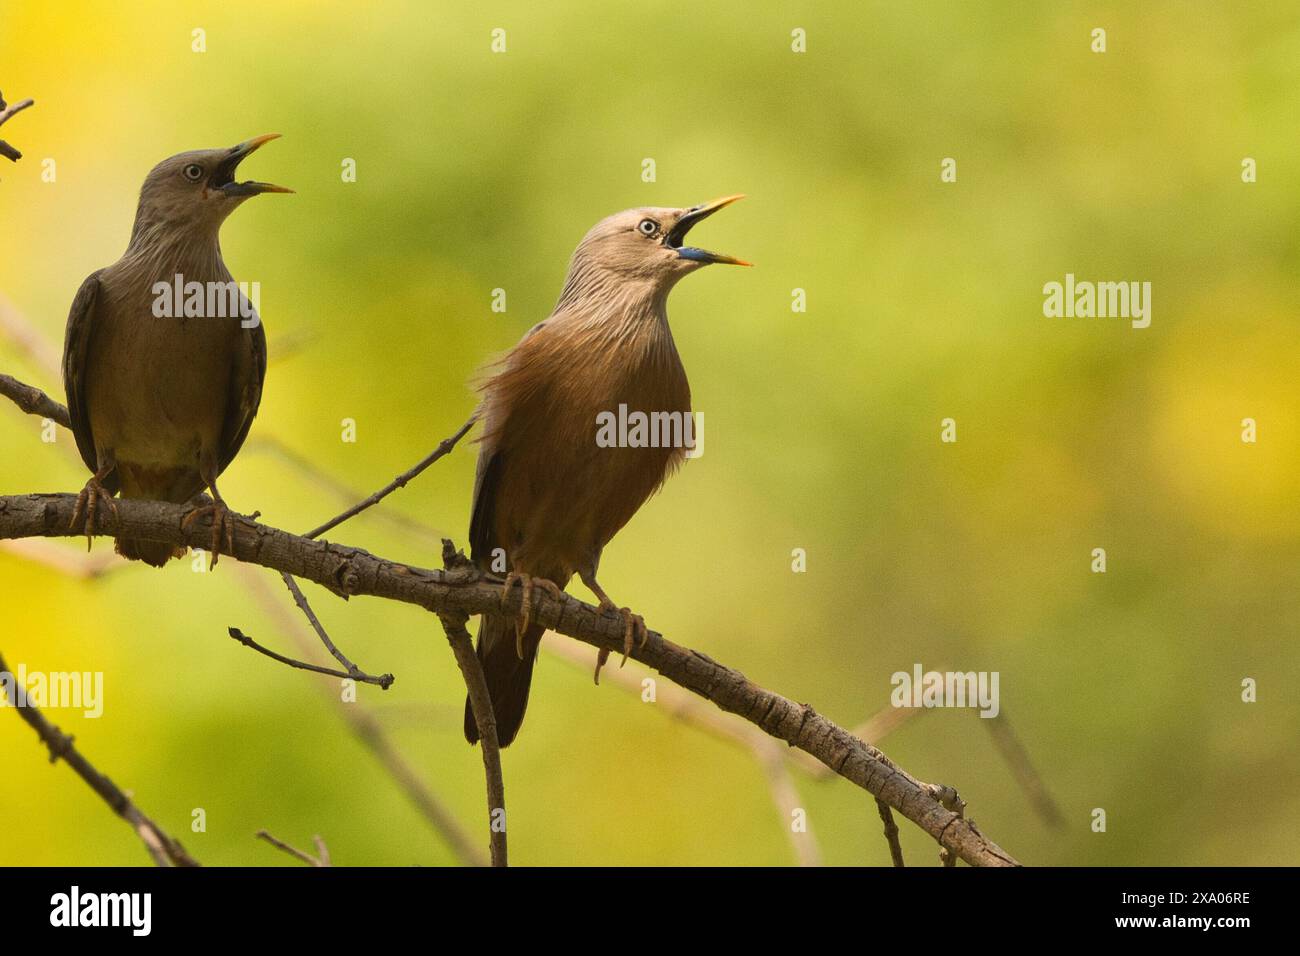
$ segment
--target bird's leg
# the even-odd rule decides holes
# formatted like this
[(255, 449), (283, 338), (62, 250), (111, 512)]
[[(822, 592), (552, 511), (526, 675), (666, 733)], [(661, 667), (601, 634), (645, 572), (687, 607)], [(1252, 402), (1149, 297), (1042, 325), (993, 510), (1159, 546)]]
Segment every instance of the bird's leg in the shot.
[(69, 529), (75, 529), (84, 517), (84, 529), (87, 540), (87, 550), (90, 552), (93, 532), (96, 526), (97, 508), (100, 499), (106, 501), (113, 515), (115, 523), (119, 520), (117, 505), (112, 495), (102, 484), (105, 477), (115, 469), (116, 463), (111, 460), (104, 464), (93, 474), (77, 497)]
[(195, 520), (201, 516), (210, 517), (212, 526), (211, 549), (211, 569), (217, 565), (224, 538), (226, 553), (233, 553), (234, 514), (226, 505), (215, 484), (215, 478), (204, 478), (214, 499), (211, 504), (199, 506), (191, 510), (182, 521), (182, 527), (187, 528)]
[[(643, 647), (648, 638), (648, 630), (642, 616), (633, 612), (627, 607), (620, 607), (613, 602), (600, 586), (593, 573), (579, 571), (583, 583), (599, 598), (600, 608), (603, 612), (614, 610), (623, 617), (625, 625), (623, 655), (620, 666), (625, 664), (632, 648), (634, 635), (638, 638), (637, 647)], [(602, 649), (598, 655), (594, 678), (598, 684), (600, 671), (609, 656), (609, 651)]]
[(501, 602), (504, 607), (508, 602), (510, 590), (517, 581), (521, 584), (523, 590), (520, 616), (516, 622), (516, 648), (518, 657), (522, 660), (524, 656), (523, 639), (531, 620), (533, 586), (539, 586), (557, 600), (563, 599), (563, 591), (556, 583), (548, 579), (510, 570), (506, 575), (501, 598)]

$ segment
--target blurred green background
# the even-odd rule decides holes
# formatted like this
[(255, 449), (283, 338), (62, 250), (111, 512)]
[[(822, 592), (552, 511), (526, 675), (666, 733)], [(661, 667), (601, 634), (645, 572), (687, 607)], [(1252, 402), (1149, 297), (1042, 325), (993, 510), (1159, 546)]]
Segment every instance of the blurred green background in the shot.
[[(121, 255), (144, 173), (169, 154), (283, 132), (245, 171), (299, 191), (249, 202), (223, 229), (224, 256), (238, 280), (259, 281), (273, 360), (253, 437), (221, 485), (232, 506), (290, 530), (312, 527), (350, 502), (273, 450), (277, 441), (360, 493), (382, 486), (467, 418), (474, 372), (550, 311), (575, 242), (601, 216), (635, 205), (687, 205), (736, 191), (750, 197), (698, 230), (700, 244), (753, 260), (756, 269), (709, 269), (678, 287), (669, 310), (708, 441), (605, 551), (601, 583), (665, 634), (850, 727), (887, 705), (892, 672), (923, 666), (1000, 671), (1002, 705), (1067, 820), (1059, 832), (1038, 819), (973, 712), (929, 711), (877, 742), (917, 777), (957, 785), (984, 833), (1032, 864), (1280, 864), (1297, 856), (1300, 578), (1300, 419), (1296, 416), (1300, 15), (1295, 3), (869, 3), (553, 4), (51, 3), (7, 0), (0, 12), (0, 89), (38, 102), (2, 130), (26, 158), (0, 167), (0, 293), (58, 353), (68, 306), (82, 278)], [(230, 624), (289, 654), (298, 649), (234, 560), (197, 575), (186, 560), (84, 580), (0, 550), (0, 650), (14, 667), (105, 672), (105, 716), (50, 712), (95, 762), (206, 864), (292, 864), (251, 835), (262, 827), (299, 846), (321, 833), (337, 864), (440, 865), (457, 859), (351, 734), (313, 676), (282, 668), (227, 639)], [(763, 769), (751, 756), (544, 652), (522, 736), (505, 754), (512, 862), (523, 864), (788, 864), (796, 859)], [(479, 844), (484, 840), (481, 756), (461, 739), (462, 684), (440, 630), (426, 612), (362, 598), (348, 604), (307, 585), (325, 625), (361, 666), (398, 675), (392, 691), (362, 687), (361, 702)], [(147, 863), (139, 841), (8, 712), (0, 711), (0, 864)], [(396, 560), (436, 565), (438, 531), (465, 543), (475, 452), (465, 445), (392, 500), (390, 511), (433, 529), (421, 534), (371, 512), (335, 536)], [(793, 773), (825, 862), (887, 864), (876, 808), (860, 789)], [(86, 478), (67, 432), (45, 445), (38, 420), (0, 407), (0, 493), (77, 490)], [(1041, 286), (1065, 276), (1153, 283), (1153, 324), (1043, 317)], [(47, 364), (2, 340), (0, 369), (63, 395)], [(900, 820), (910, 862), (935, 863), (934, 843)], [(254, 568), (279, 605), (290, 606), (274, 573)], [(1090, 573), (1092, 548), (1107, 548), (1108, 573)], [(1107, 810), (1108, 833), (1089, 832), (1091, 808)], [(1243, 677), (1259, 681), (1259, 702), (1240, 702)], [(1258, 444), (1239, 440), (1244, 417), (1259, 421)], [(940, 183), (942, 158), (958, 160), (958, 182)], [(957, 444), (938, 441), (944, 417), (958, 421)], [(1241, 182), (1242, 158), (1258, 160), (1258, 183)], [(1090, 52), (1092, 28), (1107, 29), (1108, 52)], [(807, 549), (807, 573), (791, 573), (791, 549)], [(190, 833), (191, 809), (205, 808), (207, 832)], [(792, 29), (807, 30), (807, 53), (790, 51)], [(507, 290), (508, 312), (491, 312), (492, 289)], [(807, 290), (807, 313), (791, 312), (793, 288)], [(357, 442), (340, 441), (342, 419), (356, 419)], [(341, 182), (343, 159), (357, 160), (357, 183)], [(496, 27), (506, 29), (507, 53), (490, 52)], [(193, 29), (206, 30), (207, 53), (191, 52)], [(57, 182), (41, 181), (44, 158), (57, 160)]]

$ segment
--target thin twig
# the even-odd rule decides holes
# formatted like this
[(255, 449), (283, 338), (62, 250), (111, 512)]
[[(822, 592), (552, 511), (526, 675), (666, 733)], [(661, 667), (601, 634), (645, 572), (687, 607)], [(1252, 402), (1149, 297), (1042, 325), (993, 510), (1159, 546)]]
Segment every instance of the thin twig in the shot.
[[(362, 498), (362, 492), (335, 478), (308, 458), (276, 437), (268, 435), (250, 437), (244, 452), (271, 455), (312, 480), (342, 502), (354, 502)], [(445, 532), (398, 511), (384, 508), (373, 511), (373, 518), (421, 542), (439, 543)]]
[[(466, 686), (471, 709), (479, 735), (486, 781), (491, 857), (493, 867), (507, 867), (507, 820), (503, 778), (495, 714), (482, 666), (474, 649), (473, 640), (465, 626), (466, 615), (452, 612), (438, 614)], [(443, 561), (447, 570), (469, 570), (474, 566), (447, 541), (443, 542)]]
[(400, 475), (391, 482), (362, 501), (304, 535), (308, 539), (315, 539), (347, 520), (375, 505), (393, 492), (403, 487), (438, 460), (450, 452), (461, 438), (471, 429), (477, 418), (476, 412), (451, 436), (443, 440), (431, 453), (410, 469)]
[(889, 805), (877, 797), (876, 802), (879, 815), (884, 827), (884, 834), (889, 845), (893, 866), (902, 869), (905, 865), (899, 837), (899, 830), (895, 822)]
[[(420, 775), (406, 760), (391, 740), (378, 719), (358, 699), (345, 702), (332, 684), (316, 683), (323, 695), (331, 701), (357, 738), (374, 756), (423, 817), (444, 840), (461, 861), (472, 866), (487, 866), (489, 860), (452, 813), (424, 782)], [(301, 618), (293, 614), (271, 590), (255, 566), (243, 564), (241, 571), (248, 587), (259, 604), (278, 621), (305, 655), (319, 650), (319, 644), (304, 631)]]
[(375, 676), (367, 674), (350, 661), (336, 646), (311, 608), (305, 596), (292, 576), (282, 573), (282, 577), (296, 604), (306, 617), (323, 644), (335, 659), (347, 669), (346, 676), (358, 681), (377, 685), (386, 690), (391, 686), (395, 678), (391, 673)]
[[(52, 764), (61, 759), (120, 817), (128, 823), (144, 843), (147, 851), (157, 866), (200, 866), (176, 839), (170, 836), (135, 805), (131, 798), (91, 764), (74, 746), (73, 737), (64, 734), (36, 708), (17, 698), (18, 688), (9, 694), (11, 681), (0, 683), (9, 702), (17, 711), (20, 718), (32, 728), (49, 751)], [(13, 674), (4, 658), (0, 654), (0, 673)]]
[(227, 627), (228, 635), (238, 642), (278, 662), (294, 668), (347, 680), (353, 676), (349, 673), (330, 668), (322, 667), (283, 656), (259, 644), (236, 627)]
[(263, 840), (280, 850), (313, 867), (322, 868), (330, 866), (328, 854), (323, 841), (318, 835), (313, 837), (319, 856), (313, 856), (277, 838), (264, 829), (256, 832), (255, 837)]
[(468, 690), (468, 695), (479, 735), (486, 782), (491, 859), (493, 868), (508, 866), (506, 826), (507, 822), (503, 778), (494, 712), (480, 663), (474, 651), (472, 638), (464, 625), (464, 619), (449, 615), (439, 615)]
[[(2, 95), (0, 95), (0, 126), (2, 126), (16, 114), (34, 105), (35, 101), (29, 98), (9, 106), (5, 105)], [(15, 162), (22, 157), (22, 153), (5, 141), (0, 139), (0, 155), (5, 157)]]
[[(400, 475), (386, 486), (352, 507), (304, 535), (308, 540), (313, 540), (352, 517), (371, 507), (396, 490), (403, 487), (431, 465), (451, 451), (459, 440), (473, 425), (476, 416), (472, 416), (452, 437), (442, 441), (432, 453), (412, 468)], [(336, 660), (348, 668), (351, 676), (360, 681), (377, 684), (386, 690), (393, 681), (393, 675), (387, 674), (379, 678), (368, 677), (346, 658), (332, 641), (312, 610), (304, 594), (290, 575), (282, 574), (283, 580), (293, 596), (295, 603), (306, 616), (322, 642)]]
[(1036, 770), (1027, 751), (1016, 734), (1003, 708), (996, 717), (979, 719), (985, 725), (1004, 759), (1021, 788), (1027, 795), (1031, 804), (1042, 819), (1054, 829), (1061, 829), (1066, 825), (1064, 816)]

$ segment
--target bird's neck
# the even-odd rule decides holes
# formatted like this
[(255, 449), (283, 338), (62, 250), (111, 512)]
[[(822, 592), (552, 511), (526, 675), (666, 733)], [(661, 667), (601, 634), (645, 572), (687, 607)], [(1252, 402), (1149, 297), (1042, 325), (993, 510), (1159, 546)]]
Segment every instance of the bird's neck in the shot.
[(674, 283), (659, 275), (631, 276), (598, 267), (588, 263), (576, 262), (572, 265), (554, 312), (582, 315), (588, 324), (605, 326), (617, 335), (617, 330), (660, 326), (667, 331), (667, 297)]
[(134, 272), (145, 274), (152, 278), (169, 278), (178, 273), (187, 280), (204, 281), (226, 278), (229, 274), (223, 262), (218, 235), (219, 224), (198, 224), (179, 229), (172, 225), (138, 217), (122, 264)]

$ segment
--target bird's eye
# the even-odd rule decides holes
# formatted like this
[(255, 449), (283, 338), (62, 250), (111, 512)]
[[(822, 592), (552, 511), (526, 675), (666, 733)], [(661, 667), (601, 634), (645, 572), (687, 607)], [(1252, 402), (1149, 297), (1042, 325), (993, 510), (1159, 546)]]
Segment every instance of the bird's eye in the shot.
[(638, 230), (645, 236), (654, 236), (659, 230), (659, 224), (650, 218), (641, 220), (638, 226)]
[(183, 174), (185, 178), (192, 182), (197, 182), (203, 178), (203, 170), (201, 166), (197, 164), (189, 164), (183, 170)]

